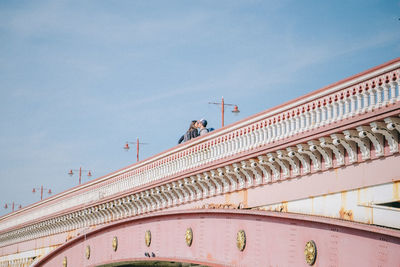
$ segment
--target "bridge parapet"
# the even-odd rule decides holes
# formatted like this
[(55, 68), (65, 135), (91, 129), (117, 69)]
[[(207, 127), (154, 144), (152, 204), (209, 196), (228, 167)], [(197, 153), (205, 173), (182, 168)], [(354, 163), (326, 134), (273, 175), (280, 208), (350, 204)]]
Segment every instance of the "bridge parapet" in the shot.
[[(310, 173), (385, 155), (384, 139), (389, 143), (389, 154), (398, 152), (398, 134), (400, 122), (396, 112), (400, 98), (399, 90), (400, 58), (282, 105), (210, 133), (204, 137), (195, 139), (133, 165), (70, 190), (11, 214), (0, 218), (0, 243), (4, 245), (16, 242), (21, 235), (26, 239), (103, 223), (120, 218), (143, 213), (214, 195)], [(357, 148), (362, 152), (359, 160)], [(378, 118), (369, 123), (368, 118)], [(370, 143), (374, 147), (372, 155)], [(302, 139), (302, 144), (295, 141)], [(359, 120), (362, 124), (356, 125)]]

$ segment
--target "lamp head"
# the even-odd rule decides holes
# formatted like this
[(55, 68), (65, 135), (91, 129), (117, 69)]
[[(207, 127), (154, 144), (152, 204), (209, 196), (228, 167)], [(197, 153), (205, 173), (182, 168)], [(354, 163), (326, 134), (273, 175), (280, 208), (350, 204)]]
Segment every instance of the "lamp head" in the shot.
[(124, 147), (124, 148), (127, 152), (130, 148), (128, 142), (127, 142)]

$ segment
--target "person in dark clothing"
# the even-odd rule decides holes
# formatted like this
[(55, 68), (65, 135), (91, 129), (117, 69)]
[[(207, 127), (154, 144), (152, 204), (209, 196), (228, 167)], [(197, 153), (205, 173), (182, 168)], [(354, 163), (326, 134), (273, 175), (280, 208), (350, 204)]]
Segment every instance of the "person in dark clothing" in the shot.
[(191, 139), (199, 136), (199, 134), (196, 126), (197, 122), (198, 121), (194, 120), (192, 122), (191, 120), (190, 126), (186, 133), (183, 135), (181, 137), (178, 141), (178, 144), (185, 142)]

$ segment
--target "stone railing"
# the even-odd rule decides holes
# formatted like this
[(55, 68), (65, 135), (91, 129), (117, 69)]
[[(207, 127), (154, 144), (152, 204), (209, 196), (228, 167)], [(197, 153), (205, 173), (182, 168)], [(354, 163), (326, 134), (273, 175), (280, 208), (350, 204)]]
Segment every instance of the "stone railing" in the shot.
[(266, 146), (282, 139), (301, 134), (335, 122), (339, 122), (345, 119), (367, 113), (395, 103), (400, 100), (399, 86), (400, 66), (400, 58), (317, 91), (278, 107), (266, 111), (208, 134), (202, 138), (198, 138), (138, 163), (101, 178), (59, 194), (46, 200), (0, 218), (0, 233), (19, 225), (29, 225), (35, 221), (39, 222), (44, 218), (50, 218), (54, 214), (58, 214), (81, 207), (89, 207), (104, 199), (108, 199), (123, 192), (127, 192), (154, 182), (161, 182), (180, 175), (225, 158), (233, 158), (239, 153)]

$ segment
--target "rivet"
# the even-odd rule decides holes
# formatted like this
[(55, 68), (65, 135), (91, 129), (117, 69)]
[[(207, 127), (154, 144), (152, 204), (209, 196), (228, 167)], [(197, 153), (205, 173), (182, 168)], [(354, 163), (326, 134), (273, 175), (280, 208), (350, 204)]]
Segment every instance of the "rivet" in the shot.
[(317, 250), (315, 242), (312, 240), (311, 240), (306, 243), (304, 252), (306, 261), (310, 266), (314, 265), (314, 264), (316, 260), (317, 254)]
[(90, 257), (90, 251), (91, 253), (90, 248), (90, 246), (88, 245), (86, 246), (85, 255), (88, 260)]
[(246, 243), (246, 235), (244, 230), (239, 230), (237, 233), (237, 241), (236, 239), (237, 248), (241, 251), (243, 251), (245, 249)]
[(114, 251), (116, 251), (118, 247), (118, 240), (116, 236), (114, 236), (112, 242), (112, 247)]
[(149, 247), (151, 243), (151, 234), (150, 230), (147, 230), (145, 233), (145, 243), (147, 247)]
[(192, 244), (193, 238), (193, 232), (191, 228), (188, 228), (186, 229), (185, 238), (187, 246), (189, 246), (189, 248)]

